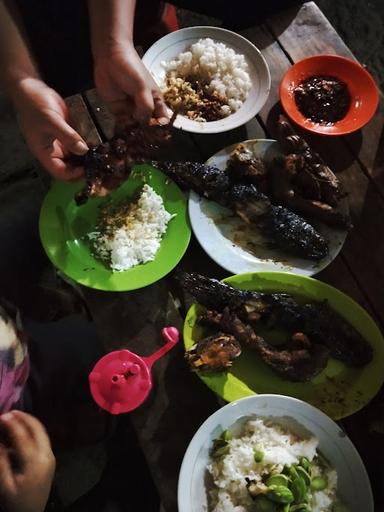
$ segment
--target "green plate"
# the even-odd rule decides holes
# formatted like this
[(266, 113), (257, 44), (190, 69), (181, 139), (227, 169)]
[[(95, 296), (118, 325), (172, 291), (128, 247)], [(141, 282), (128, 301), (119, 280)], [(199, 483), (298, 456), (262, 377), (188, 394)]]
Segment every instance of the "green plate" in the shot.
[[(96, 289), (110, 291), (127, 291), (141, 288), (157, 281), (171, 271), (183, 256), (189, 244), (191, 232), (187, 212), (187, 203), (184, 195), (176, 185), (158, 170), (148, 165), (135, 166), (131, 177), (107, 198), (90, 199), (85, 205), (77, 206), (74, 201), (74, 195), (82, 187), (81, 183), (72, 184), (56, 182), (46, 196), (40, 214), (40, 237), (44, 248), (52, 263), (69, 277), (80, 284)], [(86, 235), (94, 230), (100, 206), (109, 201), (116, 203), (133, 196), (145, 183), (149, 184), (163, 199), (166, 210), (170, 213), (176, 215), (169, 223), (156, 256), (154, 260), (121, 272), (113, 272), (91, 254), (91, 247)]]
[[(373, 360), (362, 368), (349, 368), (341, 362), (331, 358), (323, 371), (309, 382), (299, 383), (290, 382), (279, 377), (251, 350), (244, 350), (241, 356), (235, 361), (231, 371), (208, 375), (198, 374), (206, 385), (227, 401), (231, 402), (250, 395), (266, 393), (287, 395), (301, 399), (320, 409), (334, 419), (340, 419), (356, 412), (369, 402), (379, 390), (384, 380), (384, 339), (378, 327), (365, 310), (350, 298), (338, 290), (324, 283), (308, 277), (288, 273), (263, 272), (240, 274), (226, 278), (225, 282), (237, 288), (268, 293), (273, 292), (285, 292), (293, 295), (299, 299), (322, 300), (327, 299), (331, 307), (350, 322), (373, 347)], [(203, 328), (196, 324), (197, 316), (202, 307), (195, 303), (188, 311), (184, 325), (184, 342), (186, 350), (204, 336)]]

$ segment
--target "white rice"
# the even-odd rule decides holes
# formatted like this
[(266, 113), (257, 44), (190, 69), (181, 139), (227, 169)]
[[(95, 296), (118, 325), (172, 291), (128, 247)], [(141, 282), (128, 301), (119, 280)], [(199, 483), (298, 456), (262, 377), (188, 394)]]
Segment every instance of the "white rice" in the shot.
[(96, 255), (108, 263), (113, 271), (123, 271), (140, 264), (148, 262), (153, 260), (160, 246), (162, 236), (166, 231), (168, 223), (174, 216), (165, 210), (162, 198), (146, 183), (138, 200), (130, 204), (128, 210), (125, 210), (126, 216), (121, 227), (104, 232), (96, 231), (88, 235), (92, 241)]
[(203, 82), (208, 84), (208, 89), (210, 93), (216, 92), (222, 97), (226, 99), (227, 104), (222, 106), (222, 112), (224, 117), (236, 111), (240, 108), (247, 97), (252, 85), (248, 70), (248, 65), (244, 55), (238, 54), (231, 48), (222, 43), (217, 42), (209, 38), (201, 38), (198, 42), (193, 44), (187, 51), (179, 54), (177, 58), (168, 62), (161, 62), (166, 71), (166, 78), (187, 78), (191, 76), (197, 77)]
[[(253, 510), (253, 501), (248, 492), (246, 485), (246, 477), (261, 483), (263, 475), (270, 473), (272, 469), (281, 471), (284, 465), (298, 464), (301, 457), (305, 457), (312, 462), (312, 476), (326, 475), (328, 479), (328, 485), (324, 490), (312, 493), (311, 508), (312, 512), (324, 512), (331, 511), (336, 499), (337, 476), (336, 471), (330, 468), (325, 471), (318, 466), (314, 460), (317, 454), (318, 440), (314, 437), (300, 438), (279, 426), (260, 419), (255, 419), (246, 423), (240, 436), (229, 440), (229, 453), (219, 458), (212, 458), (212, 462), (207, 467), (214, 480), (215, 488), (212, 492), (214, 506), (210, 511), (215, 512), (247, 512)], [(254, 459), (254, 451), (255, 447), (265, 453), (262, 462), (256, 463)]]

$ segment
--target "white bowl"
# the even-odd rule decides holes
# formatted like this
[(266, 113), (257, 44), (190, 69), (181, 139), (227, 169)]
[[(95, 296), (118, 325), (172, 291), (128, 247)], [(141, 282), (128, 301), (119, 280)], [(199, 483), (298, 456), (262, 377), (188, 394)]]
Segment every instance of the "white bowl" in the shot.
[(218, 133), (228, 131), (244, 124), (254, 117), (261, 109), (265, 103), (269, 94), (271, 83), (269, 68), (262, 54), (250, 41), (236, 33), (218, 27), (199, 26), (182, 29), (168, 34), (159, 40), (149, 48), (143, 57), (143, 62), (152, 74), (159, 87), (163, 83), (165, 76), (165, 70), (161, 62), (172, 60), (201, 38), (209, 38), (225, 44), (237, 53), (244, 55), (249, 66), (248, 70), (252, 84), (247, 98), (239, 110), (225, 118), (216, 121), (208, 122), (194, 121), (180, 115), (176, 118), (174, 126), (189, 132), (198, 133)]
[(336, 423), (319, 410), (301, 400), (280, 395), (270, 395), (266, 394), (249, 397), (228, 404), (211, 415), (196, 432), (185, 454), (181, 468), (178, 486), (178, 502), (179, 512), (204, 512), (208, 510), (205, 483), (208, 463), (213, 440), (219, 436), (223, 430), (228, 429), (242, 418), (257, 417), (276, 418), (288, 425), (299, 434), (303, 430), (311, 433), (316, 436), (319, 441), (319, 450), (336, 470), (338, 475), (338, 496), (348, 508), (349, 512), (374, 512), (373, 498), (369, 479), (362, 461), (357, 451), (349, 439)]

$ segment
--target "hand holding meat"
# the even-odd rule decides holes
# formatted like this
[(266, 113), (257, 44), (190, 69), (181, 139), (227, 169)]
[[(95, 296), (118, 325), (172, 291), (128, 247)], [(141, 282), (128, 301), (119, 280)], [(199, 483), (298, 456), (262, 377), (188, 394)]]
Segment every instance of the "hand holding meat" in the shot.
[(14, 411), (0, 417), (0, 425), (6, 445), (0, 445), (0, 500), (5, 512), (43, 512), (48, 499), (55, 467), (55, 459), (50, 446), (50, 442), (44, 428), (36, 418), (20, 411)]

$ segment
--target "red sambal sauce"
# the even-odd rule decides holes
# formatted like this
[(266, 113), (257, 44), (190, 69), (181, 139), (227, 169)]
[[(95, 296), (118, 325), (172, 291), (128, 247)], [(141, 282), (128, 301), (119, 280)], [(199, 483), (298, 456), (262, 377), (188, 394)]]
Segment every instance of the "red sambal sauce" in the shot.
[(294, 90), (295, 101), (300, 112), (307, 118), (316, 123), (330, 125), (344, 118), (348, 111), (351, 103), (351, 97), (347, 85), (342, 81), (332, 76), (326, 76), (316, 75), (307, 78), (300, 83)]

